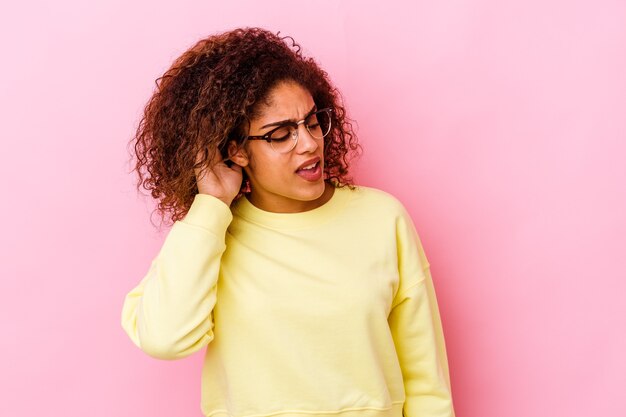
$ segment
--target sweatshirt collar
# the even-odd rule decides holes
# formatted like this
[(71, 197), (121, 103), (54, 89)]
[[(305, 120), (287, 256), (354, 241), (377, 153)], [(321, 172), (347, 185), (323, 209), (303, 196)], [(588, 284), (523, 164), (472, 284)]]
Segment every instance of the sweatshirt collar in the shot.
[(322, 205), (313, 209), (302, 212), (292, 213), (279, 213), (266, 211), (259, 208), (252, 204), (245, 195), (239, 198), (231, 207), (234, 216), (238, 216), (248, 221), (268, 228), (279, 229), (288, 229), (290, 230), (311, 228), (326, 222), (333, 218), (342, 210), (346, 203), (351, 197), (352, 190), (347, 187), (336, 187), (330, 199)]

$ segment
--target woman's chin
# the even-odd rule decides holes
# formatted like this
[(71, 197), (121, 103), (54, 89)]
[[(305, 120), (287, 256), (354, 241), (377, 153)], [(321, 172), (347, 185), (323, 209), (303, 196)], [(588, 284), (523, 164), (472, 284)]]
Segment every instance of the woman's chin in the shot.
[(332, 188), (333, 190), (333, 186), (329, 183), (324, 182), (326, 181), (321, 181), (320, 187), (315, 194), (315, 196), (311, 200), (320, 201), (322, 205), (323, 204), (327, 201), (329, 200), (333, 193)]
[(327, 185), (323, 179), (314, 184), (310, 184), (309, 187), (304, 187), (299, 191), (306, 193), (306, 197), (302, 199), (309, 201), (316, 200), (323, 198), (327, 190)]

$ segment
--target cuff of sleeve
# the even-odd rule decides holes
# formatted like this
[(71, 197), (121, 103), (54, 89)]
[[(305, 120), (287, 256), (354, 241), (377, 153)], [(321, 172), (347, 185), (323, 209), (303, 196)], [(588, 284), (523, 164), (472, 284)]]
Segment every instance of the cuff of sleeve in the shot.
[(232, 220), (233, 216), (229, 206), (228, 206), (221, 200), (211, 195), (198, 193), (195, 196), (191, 206), (187, 214), (182, 220), (184, 223), (204, 228), (212, 232), (219, 231), (225, 231)]

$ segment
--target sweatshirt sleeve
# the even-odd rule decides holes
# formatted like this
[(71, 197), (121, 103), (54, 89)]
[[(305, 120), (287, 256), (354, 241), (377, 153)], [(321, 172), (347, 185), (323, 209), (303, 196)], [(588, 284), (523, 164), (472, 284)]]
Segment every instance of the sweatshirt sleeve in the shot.
[(222, 255), (225, 249), (225, 233), (232, 219), (230, 208), (223, 202), (215, 197), (197, 193), (187, 215), (173, 224), (157, 256), (153, 259), (146, 275), (125, 297), (121, 318), (122, 327), (136, 346), (151, 356), (161, 359), (179, 359), (190, 355), (213, 341), (213, 309), (216, 302), (217, 285)]
[(430, 266), (427, 260), (422, 245), (409, 216), (404, 210), (397, 222), (397, 243), (400, 284), (392, 305), (388, 320), (402, 372), (406, 397), (403, 410), (403, 417), (455, 417), (454, 412), (445, 343), (435, 292), (430, 272)]

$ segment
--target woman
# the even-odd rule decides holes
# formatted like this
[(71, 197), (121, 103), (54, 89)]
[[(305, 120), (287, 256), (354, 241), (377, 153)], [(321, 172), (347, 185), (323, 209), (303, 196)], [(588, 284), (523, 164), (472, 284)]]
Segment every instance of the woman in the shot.
[(160, 199), (160, 213), (170, 212), (174, 223), (145, 277), (126, 295), (121, 324), (133, 342), (146, 353), (160, 359), (180, 359), (206, 347), (202, 379), (202, 411), (207, 417), (287, 415), (291, 417), (333, 414), (349, 417), (418, 417), (454, 416), (445, 346), (429, 264), (408, 212), (396, 198), (375, 188), (354, 185), (348, 176), (349, 160), (359, 148), (336, 89), (313, 59), (303, 57), (297, 44), (287, 45), (283, 38), (258, 28), (237, 29), (202, 40), (182, 55), (162, 77), (135, 137), (139, 183)]

